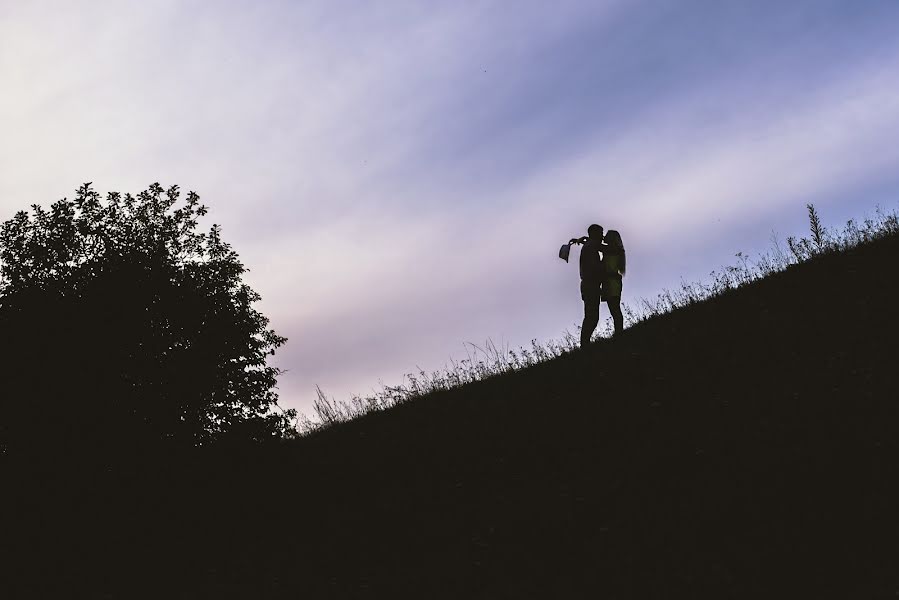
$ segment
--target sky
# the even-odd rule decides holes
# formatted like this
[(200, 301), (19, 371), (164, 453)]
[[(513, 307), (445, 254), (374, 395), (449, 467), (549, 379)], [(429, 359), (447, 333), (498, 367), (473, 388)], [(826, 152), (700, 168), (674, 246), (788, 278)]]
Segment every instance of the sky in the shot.
[(250, 270), (245, 279), (264, 297), (258, 306), (288, 343), (278, 353), (280, 404), (310, 414), (316, 385), (339, 400), (399, 383), (406, 372), (437, 369), (465, 354), (465, 342), (517, 346), (559, 337), (582, 319), (576, 259), (567, 265), (557, 257), (559, 246), (594, 223), (620, 231), (629, 254), (624, 303), (733, 264), (735, 254), (767, 251), (771, 237), (804, 233), (806, 203), (814, 202), (828, 226), (899, 205), (899, 7), (895, 0), (753, 0), (358, 1), (0, 0), (0, 220), (34, 204), (48, 205), (90, 180), (98, 191), (140, 192), (153, 182), (198, 192), (211, 214)]

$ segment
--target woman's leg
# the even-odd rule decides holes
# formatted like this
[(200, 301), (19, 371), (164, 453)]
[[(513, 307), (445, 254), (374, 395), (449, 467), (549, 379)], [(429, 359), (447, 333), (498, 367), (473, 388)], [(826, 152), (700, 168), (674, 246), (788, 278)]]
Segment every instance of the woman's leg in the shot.
[(606, 299), (614, 324), (614, 330), (616, 335), (623, 331), (623, 316), (620, 304), (621, 299), (619, 295), (616, 297), (611, 297)]

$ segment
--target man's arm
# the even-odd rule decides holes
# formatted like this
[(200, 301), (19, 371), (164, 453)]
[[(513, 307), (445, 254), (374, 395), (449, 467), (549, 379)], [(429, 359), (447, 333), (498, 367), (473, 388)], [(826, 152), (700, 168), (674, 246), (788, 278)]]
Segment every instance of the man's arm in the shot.
[[(609, 248), (608, 244), (601, 242), (594, 242), (592, 249), (598, 252), (604, 252)], [(591, 240), (588, 236), (585, 236), (581, 238), (574, 238), (568, 243), (573, 244), (584, 244)]]

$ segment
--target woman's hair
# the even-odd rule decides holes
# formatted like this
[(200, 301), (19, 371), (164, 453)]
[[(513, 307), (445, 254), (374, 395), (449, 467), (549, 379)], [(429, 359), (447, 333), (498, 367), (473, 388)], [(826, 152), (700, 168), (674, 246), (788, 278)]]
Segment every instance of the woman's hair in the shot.
[(620, 266), (620, 273), (624, 276), (626, 269), (626, 255), (622, 240), (619, 232), (615, 230), (609, 230), (605, 235), (605, 242), (611, 248), (613, 253), (620, 255), (621, 259)]

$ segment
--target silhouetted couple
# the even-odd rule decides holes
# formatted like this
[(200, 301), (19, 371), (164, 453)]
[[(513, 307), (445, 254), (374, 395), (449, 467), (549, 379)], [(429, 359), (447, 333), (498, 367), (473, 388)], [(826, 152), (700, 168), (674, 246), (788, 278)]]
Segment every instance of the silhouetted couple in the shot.
[(605, 234), (601, 226), (594, 224), (588, 228), (588, 236), (571, 240), (568, 244), (582, 244), (579, 261), (581, 282), (580, 286), (582, 299), (584, 303), (584, 318), (581, 331), (581, 347), (586, 347), (590, 342), (594, 331), (599, 323), (600, 305), (602, 301), (606, 302), (613, 319), (615, 335), (619, 334), (623, 329), (623, 317), (621, 309), (622, 279), (626, 269), (626, 256), (621, 237), (617, 231), (611, 230)]

